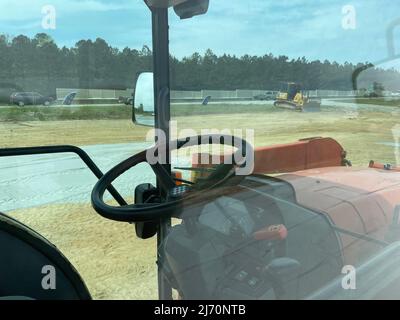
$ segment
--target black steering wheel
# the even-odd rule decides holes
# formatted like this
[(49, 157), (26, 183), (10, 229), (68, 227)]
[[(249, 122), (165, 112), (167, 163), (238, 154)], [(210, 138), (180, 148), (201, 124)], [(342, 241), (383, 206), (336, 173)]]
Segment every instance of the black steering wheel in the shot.
[[(147, 155), (157, 155), (161, 150), (166, 150), (165, 145), (156, 144), (156, 145), (133, 156), (123, 161), (111, 169), (97, 182), (92, 191), (91, 198), (92, 205), (95, 211), (104, 217), (113, 220), (127, 222), (143, 222), (167, 217), (171, 214), (172, 210), (182, 199), (178, 197), (167, 197), (166, 201), (161, 203), (149, 203), (133, 204), (121, 206), (112, 206), (105, 203), (103, 199), (105, 191), (112, 183), (119, 176), (129, 169), (141, 163), (146, 162), (149, 164), (156, 175), (160, 184), (168, 194), (178, 188), (174, 179), (158, 161), (148, 161)], [(236, 166), (241, 166), (245, 164), (247, 155), (252, 154), (253, 150), (250, 144), (243, 139), (234, 136), (209, 134), (211, 135), (202, 135), (183, 139), (179, 139), (170, 143), (170, 151), (197, 145), (210, 144), (230, 145), (238, 148), (232, 155), (232, 160), (227, 164), (221, 165), (206, 179), (211, 182), (207, 185), (210, 187), (214, 186), (217, 179), (221, 180), (221, 176), (226, 176)]]

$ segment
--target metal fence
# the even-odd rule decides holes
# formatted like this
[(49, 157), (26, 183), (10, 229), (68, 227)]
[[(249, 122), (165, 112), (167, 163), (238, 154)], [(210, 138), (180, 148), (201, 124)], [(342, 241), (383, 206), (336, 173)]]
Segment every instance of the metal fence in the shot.
[(61, 88), (57, 88), (56, 93), (57, 99), (62, 99), (70, 93), (75, 91), (77, 94), (75, 98), (76, 100), (97, 99), (117, 99), (121, 96), (126, 97), (130, 96), (131, 92), (129, 89), (123, 90), (87, 89), (75, 89)]
[[(214, 100), (246, 100), (251, 99), (255, 96), (272, 90), (242, 90), (211, 90), (189, 91), (171, 91), (171, 100), (175, 101), (179, 101), (202, 100), (209, 96)], [(131, 89), (122, 90), (90, 89), (78, 89), (56, 88), (57, 99), (61, 100), (68, 94), (72, 92), (77, 92), (75, 100), (100, 100), (109, 101), (118, 99), (120, 96), (129, 98), (132, 93)], [(353, 97), (359, 93), (355, 91), (320, 90), (312, 90), (308, 92), (309, 96), (314, 97)]]
[[(213, 100), (241, 100), (252, 99), (256, 96), (272, 90), (245, 90), (242, 89), (238, 90), (234, 90), (230, 91), (222, 90), (212, 90), (190, 91), (171, 91), (171, 100), (180, 100), (203, 99), (207, 97), (207, 96), (211, 96)], [(308, 95), (312, 97), (353, 97), (359, 93), (355, 91), (348, 91), (326, 90), (311, 90), (307, 91)]]

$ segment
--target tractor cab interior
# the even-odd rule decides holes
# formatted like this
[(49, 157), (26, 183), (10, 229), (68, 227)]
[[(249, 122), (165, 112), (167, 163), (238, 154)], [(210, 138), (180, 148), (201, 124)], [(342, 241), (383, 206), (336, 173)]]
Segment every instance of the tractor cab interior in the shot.
[(214, 191), (212, 197), (187, 200), (181, 214), (182, 223), (172, 227), (162, 246), (162, 267), (172, 287), (178, 291), (181, 297), (189, 299), (295, 299), (303, 298), (334, 278), (340, 271), (341, 262), (339, 241), (334, 229), (326, 218), (306, 209), (301, 208), (294, 203), (294, 193), (290, 186), (279, 181), (272, 180), (268, 181), (262, 176), (245, 177), (240, 183), (228, 182)]

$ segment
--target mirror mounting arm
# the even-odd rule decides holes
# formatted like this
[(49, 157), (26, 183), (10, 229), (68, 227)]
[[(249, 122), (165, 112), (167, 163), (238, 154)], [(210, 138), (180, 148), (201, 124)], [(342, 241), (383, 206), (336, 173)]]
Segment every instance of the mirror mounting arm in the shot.
[(163, 9), (153, 8), (152, 14), (153, 26), (153, 63), (154, 81), (155, 119), (155, 125), (157, 129), (163, 130), (168, 138), (169, 132), (170, 111), (169, 90), (170, 86), (169, 71), (169, 54), (168, 13), (168, 9)]

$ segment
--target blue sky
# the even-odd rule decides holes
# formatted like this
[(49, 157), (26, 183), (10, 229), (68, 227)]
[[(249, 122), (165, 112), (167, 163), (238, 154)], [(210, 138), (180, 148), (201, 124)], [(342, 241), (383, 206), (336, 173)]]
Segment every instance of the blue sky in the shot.
[[(195, 51), (204, 52), (208, 47), (218, 54), (227, 53), (239, 55), (247, 54), (258, 55), (269, 53), (276, 55), (284, 54), (292, 58), (304, 56), (311, 60), (315, 59), (357, 62), (376, 61), (383, 59), (387, 56), (386, 30), (389, 23), (400, 17), (400, 2), (391, 0), (238, 0), (210, 0), (209, 14), (184, 21), (179, 20), (171, 10), (170, 16), (171, 34), (171, 53), (179, 57), (189, 55)], [(0, 0), (0, 32), (14, 36), (22, 33), (31, 36), (39, 32), (48, 32), (61, 45), (73, 46), (78, 40), (101, 37), (114, 46), (122, 48), (126, 46), (136, 48), (151, 44), (150, 13), (141, 0)], [(42, 17), (41, 9), (46, 4), (54, 5), (57, 13), (55, 30), (45, 30), (41, 27)], [(344, 29), (342, 25), (343, 14), (341, 9), (347, 5), (353, 6), (356, 14), (355, 29)], [(400, 25), (395, 34), (400, 54)]]

